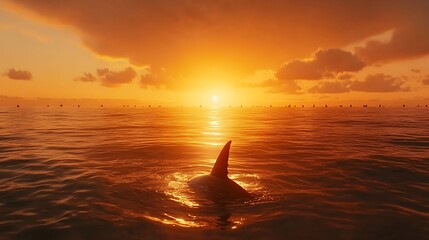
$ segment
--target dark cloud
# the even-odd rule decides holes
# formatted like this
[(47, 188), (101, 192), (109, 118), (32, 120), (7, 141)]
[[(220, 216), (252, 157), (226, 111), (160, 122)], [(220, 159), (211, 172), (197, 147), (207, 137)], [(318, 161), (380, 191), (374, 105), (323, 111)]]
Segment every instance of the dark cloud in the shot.
[(390, 40), (386, 41), (380, 41), (374, 40), (366, 42), (365, 46), (356, 48), (356, 54), (364, 60), (367, 64), (386, 63), (398, 60), (409, 59), (425, 56), (429, 54), (429, 33), (428, 29), (429, 15), (429, 1), (421, 0), (417, 0), (413, 1), (393, 1), (391, 6), (387, 6), (387, 11), (397, 9), (391, 14), (397, 14), (397, 18), (396, 23), (393, 28), (393, 34)]
[(4, 74), (9, 78), (15, 80), (31, 80), (32, 78), (32, 73), (28, 71), (24, 70), (16, 70), (13, 68), (11, 69), (10, 69)]
[(409, 91), (409, 88), (403, 86), (405, 82), (404, 81), (389, 75), (381, 74), (373, 74), (366, 77), (364, 81), (355, 81), (351, 82), (349, 87), (351, 91), (370, 92), (388, 92), (405, 91)]
[(339, 49), (328, 49), (324, 50), (320, 48), (314, 55), (314, 60), (320, 67), (321, 71), (326, 72), (332, 72), (336, 73), (341, 72), (353, 72), (360, 71), (365, 65), (358, 57), (347, 51)]
[[(313, 58), (309, 60), (295, 60), (285, 64), (279, 69), (275, 75), (275, 79), (264, 82), (266, 85), (270, 85), (272, 87), (272, 91), (281, 92), (286, 92), (301, 93), (301, 87), (296, 82), (297, 79), (304, 80), (310, 80), (329, 79), (336, 78), (342, 80), (350, 80), (354, 76), (348, 72), (357, 72), (366, 66), (357, 56), (349, 52), (339, 49), (320, 49), (313, 54)], [(339, 82), (337, 81), (327, 81), (314, 86), (307, 91), (310, 93), (336, 93), (349, 92), (348, 81)]]
[(411, 68), (411, 70), (410, 68), (411, 72), (415, 73), (419, 73), (422, 71), (419, 69)]
[(350, 90), (347, 82), (339, 81), (331, 81), (327, 82), (322, 82), (317, 85), (314, 86), (307, 91), (310, 93), (326, 93), (330, 94), (335, 93), (339, 93), (350, 92)]
[(425, 85), (429, 85), (429, 75), (427, 76), (426, 77), (426, 78), (422, 80), (422, 83)]
[(110, 87), (117, 87), (123, 84), (131, 83), (132, 81), (137, 75), (136, 71), (132, 68), (128, 67), (121, 71), (112, 71), (107, 68), (99, 69), (97, 69), (97, 74), (99, 77), (101, 81), (103, 86)]
[(276, 74), (276, 77), (281, 80), (293, 80), (297, 79), (314, 80), (321, 79), (323, 76), (323, 74), (320, 67), (314, 60), (306, 61), (299, 60), (295, 60), (285, 64), (280, 68)]
[(97, 81), (97, 79), (93, 74), (89, 73), (83, 73), (83, 75), (75, 79), (75, 81), (88, 82), (93, 82)]
[(349, 72), (355, 72), (361, 70), (365, 65), (361, 60), (351, 53), (340, 49), (320, 49), (315, 52), (312, 60), (302, 61), (304, 60), (295, 60), (285, 64), (280, 68), (276, 74), (276, 77), (280, 80), (302, 79), (307, 80), (317, 80), (322, 78), (325, 76), (333, 76), (334, 73)]

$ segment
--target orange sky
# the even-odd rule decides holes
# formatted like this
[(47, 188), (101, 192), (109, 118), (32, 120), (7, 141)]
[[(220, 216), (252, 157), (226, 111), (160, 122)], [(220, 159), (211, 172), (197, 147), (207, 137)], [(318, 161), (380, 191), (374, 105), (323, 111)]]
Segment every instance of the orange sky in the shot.
[[(77, 99), (83, 103), (88, 99), (112, 99), (108, 102), (161, 105), (250, 105), (325, 104), (371, 103), (394, 104), (404, 103), (417, 104), (429, 104), (429, 33), (426, 26), (429, 21), (429, 2), (424, 0), (400, 1), (334, 1), (226, 0), (156, 1), (134, 0), (126, 1), (110, 0), (72, 1), (38, 0), (0, 0), (0, 103), (20, 101), (17, 97), (24, 99), (44, 98), (43, 103), (60, 99)], [(218, 104), (211, 101), (213, 95), (219, 96)]]

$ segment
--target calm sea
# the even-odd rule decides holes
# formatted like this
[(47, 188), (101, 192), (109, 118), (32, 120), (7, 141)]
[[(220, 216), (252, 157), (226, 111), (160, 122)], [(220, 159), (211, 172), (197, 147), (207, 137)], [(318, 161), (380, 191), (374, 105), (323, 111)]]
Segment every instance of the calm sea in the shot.
[[(22, 108), (0, 108), (0, 239), (257, 239), (429, 239), (429, 108), (337, 108), (132, 108), (76, 108), (70, 107)], [(230, 176), (254, 196), (252, 200), (245, 202), (214, 203), (200, 197), (188, 188), (187, 181), (194, 176), (209, 172), (220, 150), (228, 140), (232, 140), (229, 167)]]

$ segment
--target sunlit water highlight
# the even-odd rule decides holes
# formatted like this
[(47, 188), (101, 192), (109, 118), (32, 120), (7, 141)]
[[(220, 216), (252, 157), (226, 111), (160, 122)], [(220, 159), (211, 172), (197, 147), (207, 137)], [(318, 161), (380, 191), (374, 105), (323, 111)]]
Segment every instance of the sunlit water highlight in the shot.
[[(0, 108), (0, 239), (216, 239), (220, 238), (241, 239), (427, 239), (429, 232), (429, 109), (421, 108), (168, 108)], [(255, 198), (246, 202), (214, 203), (197, 195), (187, 185), (189, 178), (209, 172), (222, 146), (231, 139), (232, 143), (229, 167), (230, 177), (250, 192)]]

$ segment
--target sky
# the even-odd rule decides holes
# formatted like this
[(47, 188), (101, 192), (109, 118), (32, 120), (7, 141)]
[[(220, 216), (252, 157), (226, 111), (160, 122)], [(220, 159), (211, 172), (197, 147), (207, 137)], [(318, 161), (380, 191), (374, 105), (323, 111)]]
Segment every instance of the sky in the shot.
[(429, 0), (361, 0), (357, 1), (327, 0), (322, 1), (310, 0), (295, 1), (275, 0), (95, 0), (0, 0), (0, 103), (33, 102), (44, 104), (73, 101), (85, 104), (96, 103), (183, 106), (214, 105), (267, 105), (282, 106), (290, 104), (371, 104), (396, 105), (401, 104), (424, 105), (429, 103)]

